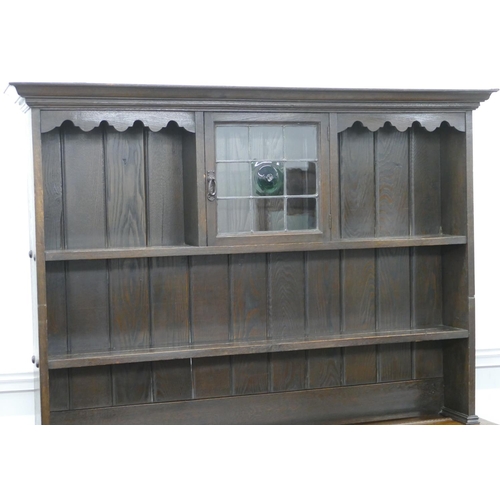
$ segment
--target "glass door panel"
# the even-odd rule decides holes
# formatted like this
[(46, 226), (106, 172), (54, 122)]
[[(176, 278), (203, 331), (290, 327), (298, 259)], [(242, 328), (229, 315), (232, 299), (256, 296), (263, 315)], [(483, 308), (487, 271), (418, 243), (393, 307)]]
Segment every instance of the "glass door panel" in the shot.
[(294, 115), (294, 121), (274, 121), (268, 114), (263, 121), (239, 121), (236, 114), (233, 120), (217, 120), (218, 114), (213, 114), (212, 133), (206, 135), (215, 142), (208, 148), (207, 169), (216, 182), (216, 189), (209, 198), (209, 239), (240, 237), (298, 235), (309, 232), (322, 233), (321, 224), (325, 217), (321, 214), (322, 198), (328, 199), (324, 187), (328, 185), (326, 177), (328, 171), (326, 137), (327, 115), (301, 124), (299, 114)]

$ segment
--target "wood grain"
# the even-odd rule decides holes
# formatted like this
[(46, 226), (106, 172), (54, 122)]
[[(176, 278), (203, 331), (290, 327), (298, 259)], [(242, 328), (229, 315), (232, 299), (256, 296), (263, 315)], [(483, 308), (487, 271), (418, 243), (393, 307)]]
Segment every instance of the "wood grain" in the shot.
[(450, 127), (443, 127), (441, 134), (441, 174), (442, 196), (441, 204), (442, 214), (442, 222), (443, 232), (447, 234), (465, 234), (467, 225), (467, 158), (465, 134)]
[(93, 408), (111, 406), (113, 402), (112, 400), (111, 369), (107, 366), (102, 367), (78, 368), (70, 370), (70, 393), (71, 409)]
[(207, 358), (193, 359), (192, 363), (194, 398), (212, 398), (216, 397), (227, 396), (231, 394), (231, 369), (229, 357), (215, 357), (213, 358)]
[(70, 409), (69, 394), (69, 387), (68, 370), (65, 369), (61, 370), (50, 370), (49, 375), (50, 407), (50, 411), (61, 411)]
[(109, 349), (110, 345), (109, 330), (109, 310), (108, 277), (106, 261), (76, 261), (67, 263), (66, 285), (67, 289), (67, 323), (70, 353), (79, 353)]
[(110, 311), (110, 333), (112, 349), (126, 349), (150, 347), (150, 325), (148, 269), (146, 259), (125, 259), (117, 261), (110, 261), (109, 266), (109, 289)]
[(269, 379), (269, 363), (267, 354), (250, 354), (246, 355), (233, 356), (231, 360), (232, 372), (232, 395), (238, 395), (263, 393), (268, 391)]
[(307, 335), (310, 338), (320, 337), (340, 332), (340, 259), (339, 252), (333, 251), (325, 251), (323, 252), (307, 252), (306, 257), (306, 313)]
[(48, 351), (49, 355), (63, 354), (68, 352), (67, 312), (66, 267), (64, 262), (52, 263), (48, 263), (46, 267), (47, 312)]
[(409, 227), (408, 166), (408, 135), (397, 131), (394, 127), (386, 126), (376, 132), (375, 139), (375, 151), (377, 212), (376, 225), (376, 236), (401, 236), (409, 234)]
[(152, 402), (152, 372), (150, 363), (136, 363), (128, 365), (122, 365), (112, 366), (113, 396), (113, 405), (122, 405), (146, 403)]
[(148, 405), (138, 405), (101, 409), (61, 412), (53, 412), (51, 417), (54, 424), (109, 424), (196, 425), (227, 425), (236, 424), (245, 425), (260, 424), (264, 425), (337, 424), (350, 424), (420, 416), (438, 415), (443, 402), (443, 378), (412, 381), (310, 390), (263, 394)]
[(121, 134), (108, 126), (105, 133), (106, 193), (106, 205), (108, 242), (111, 247), (130, 247), (146, 245), (146, 214), (143, 127), (137, 127), (131, 128)]
[(190, 258), (190, 291), (192, 342), (196, 344), (217, 341), (226, 341), (230, 339), (229, 296), (228, 285), (229, 281), (228, 272), (228, 256), (211, 256), (206, 258), (194, 257)]
[(304, 256), (302, 252), (295, 253), (282, 253), (270, 254), (268, 262), (269, 318), (269, 334), (272, 339), (282, 338), (303, 337), (305, 332)]
[(272, 353), (270, 358), (271, 368), (271, 392), (290, 391), (305, 389), (306, 385), (306, 360), (305, 351), (297, 351), (295, 352)]
[(183, 144), (182, 133), (177, 130), (164, 129), (158, 132), (145, 131), (145, 150), (147, 162), (146, 168), (147, 174), (147, 203), (148, 225), (148, 245), (184, 245), (184, 201), (183, 170)]
[(438, 342), (422, 342), (416, 343), (414, 347), (413, 362), (414, 369), (413, 378), (418, 379), (441, 377), (443, 376), (443, 357), (442, 342), (436, 341)]
[(154, 380), (154, 385), (153, 400), (156, 402), (173, 401), (187, 400), (192, 398), (192, 385), (191, 362), (188, 358), (183, 360), (162, 361), (152, 363), (152, 367)]
[(417, 328), (426, 327), (443, 324), (443, 315), (442, 311), (443, 303), (443, 289), (442, 276), (441, 249), (437, 247), (435, 248), (416, 248), (412, 250), (412, 327)]
[(343, 381), (343, 366), (342, 353), (341, 349), (322, 349), (320, 350), (312, 350), (307, 352), (308, 380), (308, 389), (318, 388), (333, 387), (342, 385)]
[[(375, 304), (375, 250), (362, 250), (360, 251), (343, 251), (341, 263), (342, 273), (341, 285), (342, 289), (342, 328), (343, 332), (356, 331), (372, 331), (376, 329)], [(361, 347), (348, 347), (344, 349), (344, 381), (346, 385), (351, 385), (376, 382), (377, 378), (377, 365), (376, 346), (365, 346)]]
[(42, 160), (44, 191), (44, 213), (45, 249), (60, 249), (64, 248), (64, 224), (63, 201), (63, 180), (60, 129), (58, 129), (42, 135)]
[(85, 134), (71, 126), (66, 126), (64, 130), (63, 140), (64, 212), (66, 248), (73, 249), (101, 248), (106, 247), (106, 222), (104, 156), (103, 148), (102, 129), (96, 129)]
[(438, 132), (429, 132), (415, 125), (410, 131), (411, 145), (411, 186), (413, 203), (412, 212), (412, 234), (418, 235), (429, 234), (440, 234), (442, 230), (441, 213), (441, 182), (440, 147), (440, 137)]
[(152, 347), (183, 345), (187, 345), (189, 341), (189, 273), (187, 257), (152, 258), (149, 264), (151, 331), (151, 343)]
[[(404, 330), (410, 327), (411, 321), (410, 257), (408, 249), (379, 249), (377, 253), (377, 330), (399, 329)], [(378, 381), (384, 381), (411, 380), (412, 370), (411, 344), (398, 344), (396, 345), (382, 345), (378, 347)]]
[(353, 127), (340, 134), (340, 172), (341, 234), (343, 238), (374, 236), (375, 230), (375, 199), (374, 144), (373, 133), (356, 123)]
[(229, 260), (231, 285), (231, 327), (233, 340), (252, 340), (265, 339), (267, 334), (267, 270), (265, 254), (243, 254), (231, 256)]

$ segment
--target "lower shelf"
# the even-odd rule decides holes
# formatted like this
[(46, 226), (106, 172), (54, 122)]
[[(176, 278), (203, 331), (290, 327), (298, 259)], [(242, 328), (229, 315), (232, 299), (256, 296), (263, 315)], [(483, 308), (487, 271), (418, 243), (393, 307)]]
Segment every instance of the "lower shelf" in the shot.
[(341, 333), (321, 338), (279, 339), (255, 341), (238, 341), (223, 343), (189, 345), (166, 347), (145, 348), (129, 350), (112, 350), (97, 352), (49, 356), (48, 365), (49, 369), (59, 369), (156, 361), (232, 355), (265, 353), (358, 346), (368, 345), (431, 341), (466, 338), (470, 335), (467, 330), (444, 326), (423, 329), (415, 329), (388, 331)]

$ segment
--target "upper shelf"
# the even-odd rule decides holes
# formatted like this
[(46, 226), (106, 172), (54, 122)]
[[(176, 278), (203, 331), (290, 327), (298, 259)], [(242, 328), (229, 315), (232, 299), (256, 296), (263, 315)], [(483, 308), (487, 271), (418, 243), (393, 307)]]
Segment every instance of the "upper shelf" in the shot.
[(311, 111), (315, 109), (345, 111), (362, 109), (366, 111), (409, 110), (423, 112), (427, 110), (469, 110), (476, 109), (480, 103), (488, 99), (496, 89), (480, 90), (432, 90), (386, 89), (263, 88), (245, 87), (171, 86), (149, 85), (121, 85), (72, 83), (26, 83), (11, 83), (29, 107), (55, 110), (59, 109), (143, 109), (222, 110), (226, 109), (279, 110), (306, 110)]
[(45, 252), (46, 261), (87, 260), (131, 258), (145, 258), (175, 256), (187, 256), (225, 254), (284, 252), (292, 251), (296, 252), (305, 251), (336, 250), (362, 249), (369, 248), (389, 248), (427, 246), (458, 245), (466, 243), (466, 237), (461, 235), (456, 236), (450, 235), (439, 235), (433, 236), (382, 237), (378, 238), (345, 238), (324, 242), (290, 243), (276, 243), (246, 244), (227, 246), (160, 246), (125, 248), (113, 248), (50, 250)]

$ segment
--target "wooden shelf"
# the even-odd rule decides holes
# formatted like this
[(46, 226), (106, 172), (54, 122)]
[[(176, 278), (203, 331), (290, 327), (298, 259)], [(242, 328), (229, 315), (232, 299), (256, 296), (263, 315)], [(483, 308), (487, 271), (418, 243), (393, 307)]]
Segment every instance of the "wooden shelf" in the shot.
[(108, 248), (65, 250), (49, 250), (45, 252), (46, 261), (95, 260), (106, 259), (145, 258), (175, 256), (187, 256), (256, 253), (313, 251), (330, 250), (344, 250), (374, 248), (389, 248), (427, 246), (458, 245), (467, 243), (466, 236), (458, 235), (430, 235), (427, 236), (385, 237), (379, 238), (348, 238), (338, 239), (328, 242), (277, 244), (270, 243), (264, 244), (221, 246), (159, 246), (124, 248)]
[(211, 344), (188, 345), (171, 347), (150, 348), (118, 351), (114, 350), (86, 353), (49, 356), (49, 369), (58, 369), (94, 366), (193, 358), (265, 353), (344, 347), (396, 343), (430, 341), (467, 338), (469, 334), (467, 330), (443, 326), (424, 329), (344, 333), (321, 338), (289, 339), (279, 339), (241, 342), (243, 341)]

